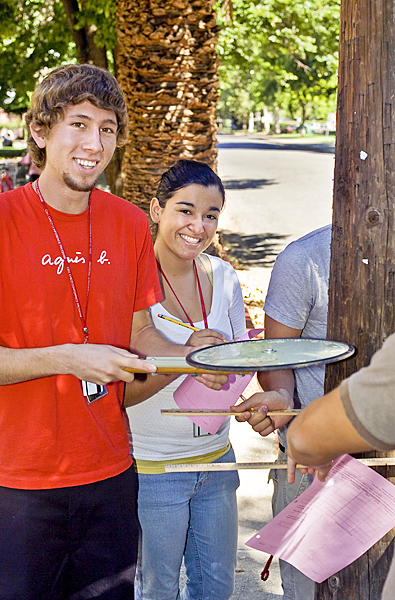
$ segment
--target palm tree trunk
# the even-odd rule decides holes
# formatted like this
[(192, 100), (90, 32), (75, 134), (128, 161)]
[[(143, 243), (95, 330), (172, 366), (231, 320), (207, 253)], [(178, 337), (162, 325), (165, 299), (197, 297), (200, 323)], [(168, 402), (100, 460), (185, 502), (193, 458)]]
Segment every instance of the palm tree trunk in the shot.
[(118, 41), (118, 79), (125, 93), (129, 110), (131, 134), (125, 149), (123, 164), (123, 196), (147, 211), (161, 173), (181, 157), (205, 162), (215, 169), (217, 160), (216, 139), (216, 105), (218, 97), (218, 61), (215, 48), (218, 34), (218, 29), (212, 0), (117, 0)]

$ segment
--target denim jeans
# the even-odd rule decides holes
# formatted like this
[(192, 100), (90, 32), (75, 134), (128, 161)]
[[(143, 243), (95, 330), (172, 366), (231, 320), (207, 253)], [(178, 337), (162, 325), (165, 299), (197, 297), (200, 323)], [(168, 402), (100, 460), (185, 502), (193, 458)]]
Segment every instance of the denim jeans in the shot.
[[(273, 516), (275, 516), (306, 489), (310, 486), (313, 480), (313, 475), (301, 475), (299, 470), (296, 471), (294, 485), (287, 482), (287, 469), (274, 469), (270, 471), (269, 480), (272, 479), (274, 484), (274, 491), (272, 501), (272, 506)], [(310, 579), (286, 561), (280, 560), (279, 562), (283, 591), (284, 589), (284, 600), (314, 600), (315, 590), (315, 583)], [(280, 450), (279, 453), (278, 462), (286, 462), (287, 455)]]
[[(237, 471), (221, 472), (187, 472), (160, 474), (139, 474), (138, 512), (142, 531), (141, 542), (135, 587), (135, 599), (142, 600), (226, 600), (233, 594), (237, 551), (237, 513), (236, 492), (239, 482)], [(183, 556), (186, 570), (187, 582), (181, 593), (179, 587), (179, 577)], [(234, 453), (231, 449), (216, 462), (234, 462)]]

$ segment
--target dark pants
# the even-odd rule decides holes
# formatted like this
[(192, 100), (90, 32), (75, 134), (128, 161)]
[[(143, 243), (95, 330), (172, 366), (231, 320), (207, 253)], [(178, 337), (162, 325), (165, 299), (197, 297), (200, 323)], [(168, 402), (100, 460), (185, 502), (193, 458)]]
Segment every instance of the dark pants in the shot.
[(133, 466), (123, 473), (115, 477), (88, 485), (48, 490), (20, 490), (0, 487), (0, 600), (83, 600), (93, 598), (103, 600), (132, 600), (134, 595), (134, 580), (139, 530), (136, 507), (137, 481)]

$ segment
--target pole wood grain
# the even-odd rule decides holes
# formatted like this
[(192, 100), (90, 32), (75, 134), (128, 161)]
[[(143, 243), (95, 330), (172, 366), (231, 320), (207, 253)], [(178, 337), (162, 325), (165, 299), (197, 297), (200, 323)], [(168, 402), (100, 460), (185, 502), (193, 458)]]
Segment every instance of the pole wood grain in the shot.
[[(332, 245), (329, 292), (328, 337), (345, 341), (358, 348), (355, 356), (341, 363), (329, 365), (326, 370), (326, 391), (333, 389), (347, 376), (369, 363), (372, 356), (395, 329), (394, 299), (395, 250), (394, 229), (395, 168), (394, 122), (395, 74), (395, 0), (341, 0), (338, 107), (335, 164)], [(392, 531), (363, 556), (348, 567), (316, 587), (315, 600), (380, 600), (381, 592), (392, 557), (394, 531)], [(364, 456), (394, 456), (393, 451), (386, 454), (370, 453)], [(382, 473), (394, 482), (388, 467), (384, 467)]]

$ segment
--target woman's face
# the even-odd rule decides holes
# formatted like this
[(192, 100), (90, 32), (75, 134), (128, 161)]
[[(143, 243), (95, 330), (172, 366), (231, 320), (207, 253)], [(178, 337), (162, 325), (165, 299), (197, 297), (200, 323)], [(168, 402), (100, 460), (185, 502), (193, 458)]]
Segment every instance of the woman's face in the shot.
[(163, 244), (174, 253), (177, 257), (189, 260), (193, 259), (208, 247), (213, 239), (217, 229), (219, 215), (222, 209), (223, 199), (220, 190), (214, 186), (206, 187), (196, 184), (192, 184), (177, 191), (167, 202), (165, 207), (161, 208), (157, 199), (153, 199), (151, 203), (151, 217), (158, 226), (156, 244)]

